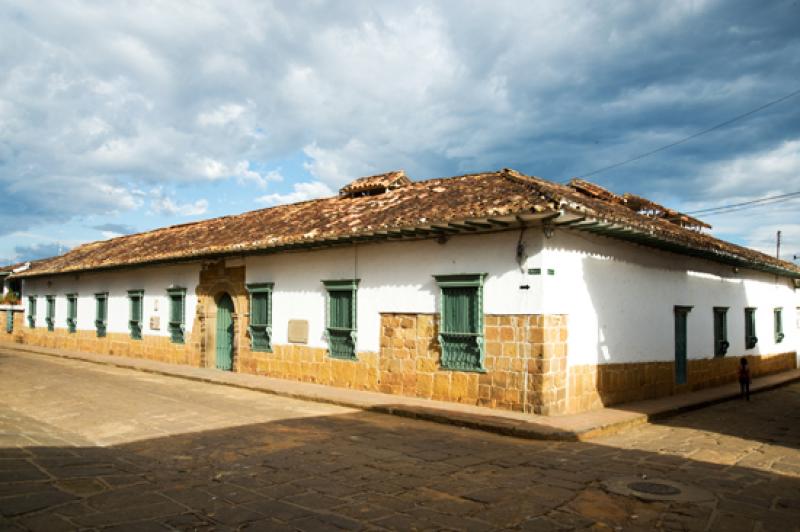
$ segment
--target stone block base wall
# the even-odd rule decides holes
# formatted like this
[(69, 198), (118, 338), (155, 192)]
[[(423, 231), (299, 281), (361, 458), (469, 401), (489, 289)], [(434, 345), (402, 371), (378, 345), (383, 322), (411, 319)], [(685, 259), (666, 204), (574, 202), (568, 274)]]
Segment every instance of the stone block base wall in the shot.
[[(246, 323), (248, 316), (245, 291), (220, 283), (221, 278), (230, 278), (231, 268), (208, 270), (208, 290), (198, 294), (201, 298), (192, 333), (185, 344), (172, 344), (169, 337), (145, 335), (142, 340), (133, 340), (128, 334), (112, 333), (100, 339), (93, 330), (70, 333), (65, 329), (27, 328), (24, 312), (14, 312), (14, 332), (1, 337), (6, 340), (37, 346), (132, 357), (197, 366), (213, 366), (213, 309), (215, 295), (222, 290), (233, 292), (236, 307), (234, 365), (235, 371), (299, 381), (547, 415), (583, 412), (611, 405), (666, 396), (724, 384), (735, 380), (739, 356), (734, 356), (688, 361), (688, 384), (674, 385), (674, 366), (672, 362), (584, 365), (567, 367), (567, 318), (561, 315), (485, 315), (485, 371), (476, 372), (441, 370), (441, 350), (438, 340), (439, 315), (433, 314), (381, 314), (380, 352), (359, 352), (355, 361), (332, 359), (326, 349), (301, 345), (276, 345), (272, 353), (250, 351)], [(747, 357), (754, 377), (796, 368), (796, 352)]]
[(562, 376), (566, 369), (566, 317), (533, 315), (485, 315), (485, 349), (484, 372), (447, 371), (440, 368), (441, 350), (438, 340), (439, 315), (430, 314), (382, 314), (381, 325), (380, 392), (544, 414), (562, 407), (566, 400), (566, 380)]
[[(1, 338), (6, 341), (12, 341), (18, 343), (22, 343), (22, 334), (21, 332), (25, 324), (24, 313), (23, 311), (6, 310), (2, 312), (2, 333)], [(8, 317), (8, 313), (12, 313), (13, 327), (12, 332), (8, 333), (6, 329), (6, 325)]]
[(378, 354), (373, 352), (358, 352), (356, 361), (335, 359), (328, 356), (327, 349), (298, 345), (276, 345), (272, 352), (254, 352), (245, 346), (240, 351), (236, 362), (238, 371), (277, 378), (322, 384), (360, 390), (375, 391), (379, 390)]
[(21, 326), (17, 331), (15, 322), (15, 334), (18, 338), (18, 342), (34, 346), (44, 347), (147, 359), (178, 364), (199, 366), (199, 355), (192, 345), (170, 343), (170, 337), (144, 335), (142, 340), (134, 340), (128, 335), (120, 333), (109, 333), (104, 337), (97, 338), (95, 331), (79, 330), (71, 334), (67, 329), (57, 328), (53, 331), (48, 331), (47, 327), (38, 327), (34, 329)]
[[(675, 385), (674, 364), (670, 362), (611, 364), (573, 366), (569, 368), (569, 398), (564, 413), (575, 413), (628, 402), (645, 400), (717, 386), (737, 380), (737, 370), (741, 356), (727, 356), (706, 359), (688, 360), (687, 377), (688, 382), (684, 385)], [(772, 355), (750, 355), (746, 356), (753, 377), (794, 369), (796, 365), (795, 351)]]

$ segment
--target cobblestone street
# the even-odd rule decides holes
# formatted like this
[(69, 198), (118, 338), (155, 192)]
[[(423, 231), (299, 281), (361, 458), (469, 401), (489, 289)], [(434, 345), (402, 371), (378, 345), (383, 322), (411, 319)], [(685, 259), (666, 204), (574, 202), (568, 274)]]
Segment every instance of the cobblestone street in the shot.
[[(527, 441), (431, 423), (75, 361), (0, 351), (0, 529), (43, 530), (103, 529), (136, 530), (326, 530), (330, 529), (453, 530), (711, 530), (800, 531), (800, 383), (753, 396), (752, 402), (728, 402), (585, 443)], [(633, 482), (662, 489), (650, 502), (625, 490)]]

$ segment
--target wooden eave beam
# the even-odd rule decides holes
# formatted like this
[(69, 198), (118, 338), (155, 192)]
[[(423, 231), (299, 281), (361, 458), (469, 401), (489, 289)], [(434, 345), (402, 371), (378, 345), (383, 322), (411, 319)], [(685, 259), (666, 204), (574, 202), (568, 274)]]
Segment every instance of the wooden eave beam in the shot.
[(468, 220), (463, 223), (466, 225), (480, 229), (492, 229), (493, 225), (492, 224), (476, 220)]
[(507, 227), (511, 226), (513, 222), (511, 221), (507, 221), (496, 218), (488, 218), (487, 220), (490, 224), (495, 225), (501, 227)]
[(443, 232), (450, 233), (452, 234), (462, 232), (458, 229), (445, 225), (440, 225), (436, 224), (431, 226), (432, 228)]
[(472, 227), (463, 223), (449, 222), (448, 226), (455, 228), (462, 231), (468, 231), (473, 232), (477, 231), (477, 227)]

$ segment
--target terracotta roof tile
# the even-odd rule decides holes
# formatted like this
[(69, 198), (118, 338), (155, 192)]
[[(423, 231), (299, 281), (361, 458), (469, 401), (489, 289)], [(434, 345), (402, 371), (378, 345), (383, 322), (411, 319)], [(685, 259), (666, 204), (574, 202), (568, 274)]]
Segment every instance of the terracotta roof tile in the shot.
[(720, 260), (776, 270), (800, 277), (800, 268), (756, 251), (719, 240), (709, 235), (677, 225), (664, 218), (648, 216), (630, 208), (616, 199), (618, 195), (587, 194), (569, 186), (557, 184), (510, 170), (476, 174), (414, 182), (398, 171), (351, 183), (402, 183), (398, 188), (387, 187), (383, 193), (355, 196), (345, 195), (280, 206), (149, 231), (81, 245), (63, 255), (37, 262), (31, 269), (15, 275), (22, 277), (121, 267), (160, 262), (169, 262), (235, 254), (278, 251), (282, 249), (335, 244), (353, 239), (382, 239), (405, 236), (434, 236), (437, 231), (486, 229), (486, 218), (508, 218), (494, 222), (506, 226), (510, 220), (534, 216), (538, 213), (571, 213), (621, 225), (646, 237), (648, 242), (662, 243), (687, 254), (705, 253)]
[(340, 195), (347, 196), (352, 196), (373, 193), (380, 193), (411, 184), (411, 180), (405, 175), (404, 171), (400, 170), (381, 174), (359, 178), (353, 181), (344, 187), (339, 191)]

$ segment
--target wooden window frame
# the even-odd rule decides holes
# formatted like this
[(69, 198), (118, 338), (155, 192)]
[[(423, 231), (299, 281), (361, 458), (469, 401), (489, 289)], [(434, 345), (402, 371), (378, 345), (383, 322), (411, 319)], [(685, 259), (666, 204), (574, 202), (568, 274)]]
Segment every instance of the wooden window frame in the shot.
[[(688, 381), (688, 317), (694, 306), (682, 305), (676, 305), (673, 307), (674, 325), (674, 349), (675, 353), (674, 360), (674, 379), (676, 385), (685, 385)], [(678, 356), (682, 350), (684, 356)]]
[(66, 319), (67, 329), (69, 333), (75, 333), (77, 329), (78, 298), (78, 296), (76, 293), (66, 294), (67, 306), (67, 315)]
[[(186, 304), (186, 288), (180, 287), (176, 287), (167, 289), (169, 300), (168, 330), (170, 334), (171, 343), (181, 344), (185, 344), (185, 326)], [(174, 313), (175, 298), (180, 298), (181, 304), (181, 313), (180, 320), (173, 320)]]
[[(141, 340), (143, 328), (142, 324), (144, 320), (144, 289), (128, 290), (129, 306), (129, 329), (131, 338), (135, 340)], [(139, 319), (135, 319), (134, 309), (138, 303)]]
[(37, 296), (28, 296), (28, 314), (27, 319), (29, 328), (34, 329), (36, 328)]
[[(483, 291), (487, 273), (473, 273), (471, 274), (437, 275), (433, 276), (440, 290), (440, 318), (438, 339), (441, 347), (441, 355), (440, 368), (447, 370), (473, 372), (486, 372), (484, 364), (485, 357)], [(447, 313), (446, 299), (450, 289), (474, 289), (474, 314), (471, 321), (475, 324), (474, 330), (468, 331), (449, 330), (450, 318)]]
[(780, 343), (784, 340), (785, 336), (783, 328), (782, 307), (778, 307), (773, 309), (774, 323), (774, 338), (776, 344)]
[[(250, 334), (251, 344), (251, 351), (264, 352), (272, 352), (272, 296), (274, 283), (253, 283), (245, 285), (249, 295), (249, 301), (248, 330)], [(256, 305), (260, 305), (262, 301), (266, 305), (263, 310), (264, 318), (264, 323), (257, 323), (253, 319), (257, 313), (255, 311)]]
[[(730, 346), (728, 339), (727, 316), (728, 307), (713, 307), (713, 323), (714, 345), (714, 357), (725, 357)], [(717, 317), (721, 316), (720, 328), (718, 326)]]
[[(347, 279), (343, 280), (322, 280), (327, 292), (326, 297), (326, 336), (329, 348), (328, 353), (330, 357), (343, 360), (357, 360), (357, 295), (360, 279)], [(350, 311), (350, 321), (351, 327), (334, 326), (334, 310), (332, 293), (340, 294), (349, 293), (351, 298)]]
[[(95, 293), (95, 319), (96, 337), (105, 337), (107, 334), (108, 310), (108, 292), (102, 292), (100, 293)], [(103, 311), (101, 314), (101, 307)]]
[(45, 295), (46, 308), (46, 312), (45, 321), (48, 331), (53, 332), (55, 329), (55, 313), (56, 299), (54, 295)]
[(745, 349), (751, 349), (755, 348), (758, 342), (758, 339), (756, 335), (756, 307), (748, 307), (744, 309), (745, 327)]

